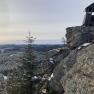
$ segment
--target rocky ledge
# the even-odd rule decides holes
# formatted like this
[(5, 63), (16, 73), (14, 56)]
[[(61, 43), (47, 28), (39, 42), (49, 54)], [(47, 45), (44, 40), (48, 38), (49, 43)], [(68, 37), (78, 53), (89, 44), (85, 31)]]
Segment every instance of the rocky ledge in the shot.
[(77, 26), (75, 27), (70, 27), (66, 29), (66, 33), (67, 31), (66, 35), (68, 47), (71, 49), (75, 49), (76, 48), (82, 44), (84, 43), (93, 42), (94, 40), (94, 27), (89, 27), (81, 26)]
[(67, 28), (67, 35), (66, 33), (67, 43), (68, 47), (71, 49), (70, 53), (64, 58), (62, 58), (62, 59), (58, 65), (57, 65), (53, 71), (53, 76), (54, 76), (52, 80), (51, 81), (51, 87), (53, 91), (57, 92), (57, 94), (94, 94), (94, 63), (94, 43), (93, 45), (94, 37), (94, 27), (86, 27), (82, 26), (78, 26), (76, 27), (71, 27)]

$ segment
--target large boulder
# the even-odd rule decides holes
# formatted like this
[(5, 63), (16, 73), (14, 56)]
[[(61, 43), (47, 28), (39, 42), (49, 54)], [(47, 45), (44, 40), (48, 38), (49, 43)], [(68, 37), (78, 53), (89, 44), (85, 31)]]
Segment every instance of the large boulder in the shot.
[(62, 58), (62, 62), (61, 60), (60, 64), (57, 65), (54, 70), (53, 73), (54, 76), (53, 79), (52, 79), (50, 84), (53, 91), (57, 92), (57, 94), (62, 94), (64, 91), (60, 81), (63, 76), (70, 70), (75, 63), (76, 62), (76, 58), (77, 50), (73, 50), (66, 58)]
[[(80, 54), (80, 56), (84, 53), (85, 53), (83, 49), (87, 49), (87, 47), (93, 43), (94, 39), (94, 27), (86, 27), (82, 26), (78, 26), (76, 27), (71, 27), (67, 28), (67, 35), (66, 33), (67, 43), (69, 48), (72, 49), (69, 55), (68, 55), (60, 60), (60, 62), (55, 68), (53, 72), (54, 77), (53, 78), (51, 81), (50, 85), (53, 91), (57, 92), (57, 94), (62, 94), (62, 92), (63, 92), (65, 88), (62, 88), (65, 86), (61, 85), (61, 79), (64, 79), (62, 78), (66, 76), (66, 75), (71, 69), (74, 65), (75, 64), (77, 63), (77, 59)], [(86, 44), (89, 43), (89, 45)], [(73, 93), (68, 93), (71, 94)]]
[(78, 26), (74, 27), (70, 27), (65, 30), (67, 31), (66, 35), (68, 47), (71, 49), (74, 49), (81, 45), (81, 44), (94, 41), (94, 27), (89, 27), (81, 26)]
[(94, 94), (94, 44), (86, 48), (81, 50), (82, 51), (79, 51), (76, 58), (76, 62), (73, 66), (72, 69), (63, 77), (62, 75), (62, 80), (61, 80), (63, 88), (64, 88), (65, 92), (64, 94)]
[(64, 76), (65, 77), (66, 74), (71, 70), (75, 63), (76, 65), (78, 56), (80, 56), (84, 53), (86, 53), (84, 52), (88, 50), (83, 50), (89, 48), (87, 47), (91, 45), (88, 45), (88, 46), (80, 48), (79, 50), (78, 48), (76, 49), (71, 51), (70, 54), (61, 60), (60, 64), (57, 65), (54, 70), (53, 73), (54, 76), (53, 79), (52, 79), (50, 84), (54, 92), (55, 90), (57, 93), (58, 94), (62, 94), (62, 93), (64, 90), (62, 85), (61, 84), (61, 78), (62, 80)]

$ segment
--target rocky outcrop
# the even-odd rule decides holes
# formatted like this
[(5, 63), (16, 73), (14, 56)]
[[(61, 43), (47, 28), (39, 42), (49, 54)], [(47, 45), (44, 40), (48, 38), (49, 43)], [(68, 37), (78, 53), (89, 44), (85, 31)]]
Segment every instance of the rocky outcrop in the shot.
[(94, 45), (92, 45), (88, 47), (84, 49), (83, 49), (79, 52), (78, 52), (76, 60), (76, 63), (74, 64), (72, 69), (63, 77), (62, 78), (61, 83), (62, 81), (62, 86), (64, 87), (65, 93), (63, 94), (94, 94)]
[[(51, 85), (50, 85), (53, 91), (57, 92), (57, 94), (64, 94), (61, 92), (65, 91), (65, 94), (87, 94), (93, 94), (90, 88), (87, 92), (89, 93), (86, 93), (86, 91), (84, 88), (86, 84), (87, 80), (88, 81), (90, 80), (84, 79), (87, 77), (83, 78), (82, 72), (81, 74), (79, 71), (78, 70), (79, 75), (75, 75), (75, 73), (74, 69), (77, 70), (79, 68), (80, 71), (82, 66), (83, 67), (84, 63), (86, 67), (87, 66), (87, 73), (88, 72), (90, 71), (89, 68), (90, 70), (89, 66), (90, 67), (88, 63), (86, 64), (84, 61), (85, 58), (87, 58), (87, 62), (89, 62), (94, 67), (93, 64), (94, 64), (92, 60), (94, 60), (93, 58), (90, 62), (90, 59), (88, 60), (88, 56), (91, 56), (88, 54), (89, 52), (92, 56), (94, 49), (94, 45), (92, 45), (94, 40), (94, 27), (87, 27), (80, 26), (76, 27), (73, 27), (67, 28), (67, 35), (66, 33), (68, 47), (71, 49), (72, 49), (69, 55), (64, 58), (62, 58), (62, 60), (60, 62), (55, 68), (53, 72), (54, 77), (53, 78), (51, 81)], [(78, 92), (82, 92), (80, 93), (77, 92), (79, 91), (73, 92), (72, 93), (73, 89), (75, 91), (75, 87), (77, 91), (78, 90), (80, 91)], [(83, 89), (80, 88), (81, 83), (82, 85), (82, 82), (84, 83), (82, 86)], [(83, 74), (84, 73), (86, 72), (86, 70), (83, 70)], [(82, 78), (84, 80), (80, 82)], [(94, 87), (92, 86), (89, 87), (92, 88)], [(92, 78), (90, 81), (93, 81)], [(91, 72), (93, 72), (93, 70), (91, 70)], [(89, 75), (86, 74), (88, 77)], [(94, 75), (92, 74), (89, 76)], [(86, 53), (87, 57), (85, 55)], [(80, 63), (77, 62), (79, 61)], [(81, 75), (82, 75), (82, 77), (80, 76)], [(93, 57), (89, 57), (91, 58)], [(80, 64), (81, 62), (81, 66)], [(75, 84), (76, 82), (76, 86)], [(79, 86), (79, 82), (80, 84)], [(74, 87), (73, 85), (74, 83)], [(85, 93), (83, 93), (84, 91)], [(74, 72), (71, 72), (72, 71)]]
[[(65, 59), (62, 59), (62, 60), (58, 66), (57, 65), (53, 72), (54, 77), (51, 82), (51, 86), (53, 90), (54, 91), (58, 93), (56, 94), (62, 94), (63, 90), (64, 91), (60, 81), (63, 76), (70, 70), (75, 63), (76, 62), (76, 58), (77, 50), (72, 51)], [(54, 87), (53, 88), (53, 86), (54, 86)]]
[[(63, 93), (62, 87), (60, 90), (59, 88), (63, 86), (60, 85), (62, 84), (57, 84), (60, 86), (56, 86), (56, 84), (53, 90), (53, 85), (52, 87), (53, 83), (52, 85), (50, 84), (54, 82), (51, 82), (51, 80), (53, 77), (52, 78), (53, 70), (58, 64), (59, 64), (61, 60), (67, 56), (70, 52), (70, 49), (69, 48), (64, 46), (64, 47), (56, 49), (51, 50), (47, 52), (46, 53), (46, 59), (47, 60), (43, 61), (42, 65), (43, 75), (42, 73), (43, 77), (41, 78), (46, 79), (46, 80), (40, 82), (41, 84), (41, 89), (44, 90), (46, 89), (48, 93), (49, 94), (60, 94), (62, 92)], [(54, 90), (55, 89), (57, 90)]]
[(70, 49), (69, 48), (64, 46), (64, 47), (56, 49), (51, 50), (45, 53), (45, 55), (46, 59), (41, 61), (41, 65), (40, 68), (42, 65), (42, 68), (44, 71), (48, 71), (49, 74), (51, 74), (54, 68), (59, 64), (61, 60), (67, 56), (70, 52)]
[(48, 51), (47, 53), (46, 51), (46, 55), (45, 55), (47, 60), (49, 61), (50, 58), (53, 58), (55, 62), (59, 64), (61, 60), (67, 56), (70, 52), (70, 50), (67, 46), (63, 46), (62, 48), (53, 49)]
[(58, 56), (58, 55), (62, 55), (63, 58), (67, 56), (68, 55), (70, 51), (68, 47), (67, 46), (63, 46), (65, 47), (55, 49), (49, 50), (46, 54), (47, 58), (49, 58), (53, 57), (54, 58)]
[(71, 49), (74, 49), (81, 45), (81, 44), (89, 42), (93, 42), (94, 40), (94, 27), (89, 27), (81, 26), (78, 26), (74, 27), (70, 27), (65, 30), (67, 31), (66, 35), (68, 47)]

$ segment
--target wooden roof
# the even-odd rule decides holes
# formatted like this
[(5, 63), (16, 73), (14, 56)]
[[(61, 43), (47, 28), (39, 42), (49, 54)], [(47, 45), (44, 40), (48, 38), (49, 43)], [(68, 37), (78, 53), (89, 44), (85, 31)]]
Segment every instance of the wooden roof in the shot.
[(94, 3), (93, 3), (84, 9), (86, 10), (84, 11), (89, 12), (94, 12)]

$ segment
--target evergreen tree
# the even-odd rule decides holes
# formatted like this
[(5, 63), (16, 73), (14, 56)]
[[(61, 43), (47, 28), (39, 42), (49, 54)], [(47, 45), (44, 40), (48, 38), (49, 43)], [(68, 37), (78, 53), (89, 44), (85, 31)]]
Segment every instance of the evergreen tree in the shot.
[(34, 75), (34, 69), (35, 67), (34, 62), (35, 58), (32, 47), (32, 43), (34, 42), (34, 38), (32, 37), (30, 31), (29, 34), (27, 37), (27, 43), (22, 59), (22, 65), (23, 75), (23, 79), (22, 92), (21, 94), (34, 94), (32, 93), (33, 91), (33, 85), (32, 78)]
[(25, 70), (29, 72), (31, 72), (29, 73), (33, 75), (33, 71), (35, 58), (34, 52), (32, 46), (32, 44), (34, 41), (33, 35), (32, 37), (30, 31), (29, 34), (27, 37), (27, 43), (23, 57), (23, 63), (22, 61), (24, 68), (25, 66)]
[(7, 90), (8, 94), (34, 94), (33, 92), (35, 91), (34, 88), (35, 90), (34, 85), (34, 81), (33, 83), (32, 78), (34, 75), (34, 70), (36, 66), (35, 63), (35, 56), (33, 51), (32, 44), (34, 41), (34, 39), (31, 35), (29, 31), (29, 35), (27, 37), (27, 46), (26, 44), (25, 49), (22, 56), (21, 56), (20, 60), (16, 61), (19, 63), (20, 63), (17, 69), (16, 69), (11, 72), (10, 72), (8, 81), (7, 82)]

